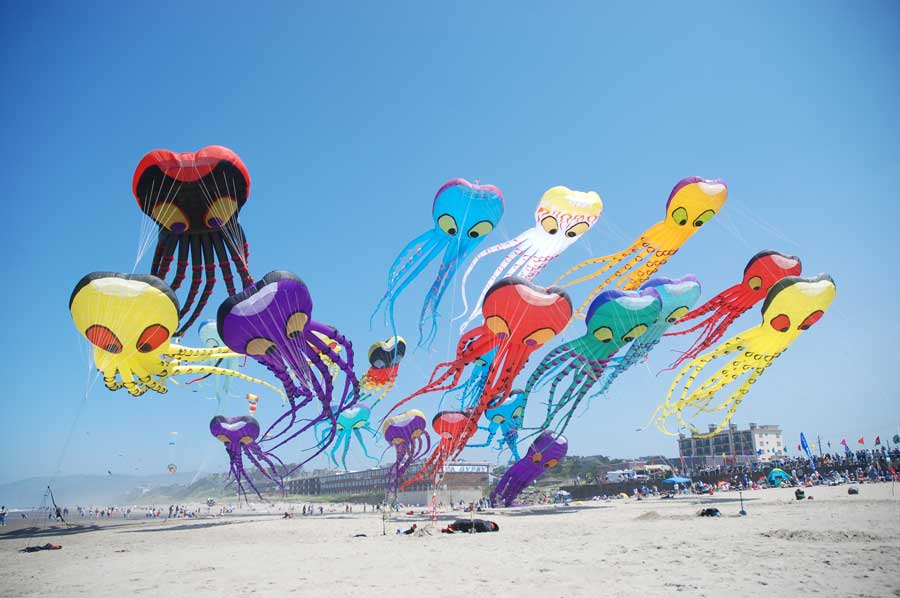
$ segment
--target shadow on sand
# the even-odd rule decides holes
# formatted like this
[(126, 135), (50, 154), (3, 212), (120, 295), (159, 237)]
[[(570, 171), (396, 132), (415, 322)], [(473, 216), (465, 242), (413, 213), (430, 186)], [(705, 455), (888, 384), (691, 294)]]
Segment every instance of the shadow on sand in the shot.
[(9, 531), (0, 534), (0, 540), (26, 538), (35, 538), (53, 536), (66, 536), (110, 529), (129, 525), (130, 524), (107, 525), (80, 525), (74, 524), (68, 527), (53, 526), (43, 527), (32, 526)]

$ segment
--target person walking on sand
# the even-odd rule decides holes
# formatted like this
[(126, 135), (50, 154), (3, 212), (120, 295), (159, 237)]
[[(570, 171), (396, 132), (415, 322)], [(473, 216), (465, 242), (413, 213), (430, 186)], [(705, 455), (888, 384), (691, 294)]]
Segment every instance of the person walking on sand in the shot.
[(8, 512), (4, 504), (0, 509), (0, 526), (6, 526), (6, 517)]

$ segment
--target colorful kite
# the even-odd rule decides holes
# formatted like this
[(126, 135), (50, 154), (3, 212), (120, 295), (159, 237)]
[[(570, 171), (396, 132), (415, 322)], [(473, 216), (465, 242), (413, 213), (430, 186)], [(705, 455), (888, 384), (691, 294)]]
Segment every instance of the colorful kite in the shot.
[[(331, 409), (338, 414), (336, 425), (336, 437), (332, 445), (332, 449), (329, 454), (329, 459), (336, 468), (339, 464), (335, 455), (339, 449), (343, 449), (340, 464), (345, 471), (349, 471), (346, 460), (352, 441), (356, 439), (366, 458), (378, 462), (379, 459), (370, 455), (361, 432), (364, 430), (377, 438), (377, 433), (369, 424), (371, 409), (362, 403), (358, 403), (352, 407), (346, 408), (338, 412), (336, 405)], [(329, 442), (327, 430), (324, 434), (317, 434), (321, 443)]]
[(547, 430), (538, 435), (529, 448), (525, 456), (510, 467), (506, 472), (490, 495), (492, 505), (497, 506), (502, 502), (503, 506), (508, 507), (512, 506), (517, 496), (528, 486), (533, 483), (547, 471), (556, 466), (566, 456), (568, 447), (566, 438), (562, 436), (555, 436)]
[[(217, 321), (221, 337), (232, 350), (248, 355), (266, 367), (282, 382), (291, 407), (271, 425), (264, 436), (264, 440), (273, 441), (292, 432), (268, 450), (274, 450), (319, 423), (329, 422), (330, 426), (326, 435), (319, 439), (319, 451), (300, 463), (297, 467), (315, 457), (331, 443), (337, 433), (337, 418), (339, 413), (353, 406), (359, 398), (359, 384), (354, 372), (352, 344), (333, 327), (313, 320), (313, 302), (307, 286), (297, 275), (286, 271), (272, 271), (249, 288), (225, 300), (219, 307)], [(299, 429), (293, 430), (299, 410), (313, 400), (319, 400), (320, 412)], [(344, 377), (339, 400), (334, 402), (335, 378), (325, 361), (325, 357), (338, 366)], [(334, 342), (346, 351), (346, 358), (330, 347), (328, 342)], [(287, 424), (278, 432), (270, 433), (286, 420)]]
[(396, 457), (388, 473), (388, 489), (393, 492), (395, 497), (406, 472), (412, 464), (425, 456), (431, 449), (431, 440), (426, 428), (427, 422), (425, 414), (419, 410), (413, 409), (388, 418), (382, 426), (383, 435), (389, 446), (395, 449)]
[(502, 193), (496, 186), (473, 184), (463, 179), (453, 179), (444, 184), (438, 191), (434, 199), (432, 211), (434, 228), (422, 234), (407, 245), (393, 263), (389, 272), (387, 290), (377, 305), (372, 320), (384, 305), (390, 326), (394, 330), (394, 305), (401, 292), (439, 255), (443, 252), (437, 276), (426, 295), (419, 318), (420, 345), (429, 345), (437, 332), (437, 310), (442, 298), (459, 267), (468, 256), (496, 226), (502, 216), (504, 208)]
[(280, 393), (274, 386), (230, 369), (207, 365), (185, 365), (185, 362), (200, 362), (211, 359), (217, 360), (240, 357), (226, 347), (188, 348), (171, 343), (171, 335), (178, 325), (178, 301), (175, 295), (163, 281), (154, 276), (104, 272), (94, 272), (82, 278), (72, 292), (69, 304), (71, 314), (76, 327), (94, 346), (93, 355), (96, 366), (102, 373), (105, 386), (112, 391), (124, 388), (134, 396), (140, 396), (150, 390), (160, 393), (167, 393), (166, 379), (171, 376), (194, 374), (215, 374), (235, 377), (266, 386)]
[(701, 289), (699, 281), (691, 274), (678, 279), (660, 277), (654, 278), (641, 286), (640, 290), (651, 288), (659, 295), (661, 303), (660, 316), (639, 339), (635, 340), (623, 356), (612, 358), (606, 368), (599, 389), (594, 396), (602, 395), (607, 392), (610, 386), (619, 375), (644, 359), (676, 321), (689, 311), (700, 297)]
[[(565, 430), (579, 405), (594, 385), (598, 383), (611, 357), (621, 348), (643, 335), (659, 318), (661, 307), (661, 300), (655, 288), (647, 288), (639, 291), (606, 291), (597, 296), (588, 309), (586, 317), (587, 330), (583, 336), (562, 344), (548, 353), (529, 378), (524, 392), (530, 397), (535, 390), (549, 382), (550, 386), (545, 421), (536, 429), (543, 431), (549, 428), (559, 414), (565, 410), (565, 414), (556, 427), (559, 434)], [(568, 387), (561, 396), (557, 398), (557, 387), (571, 376)]]
[(487, 248), (478, 253), (468, 267), (462, 279), (463, 317), (468, 308), (466, 293), (466, 281), (478, 262), (484, 257), (501, 251), (510, 250), (485, 284), (469, 316), (460, 328), (460, 333), (478, 316), (481, 303), (488, 289), (503, 276), (518, 276), (531, 282), (553, 260), (574, 243), (598, 221), (603, 209), (603, 203), (597, 193), (576, 191), (564, 186), (556, 186), (545, 192), (540, 201), (535, 212), (535, 226), (508, 241)]
[(518, 430), (522, 427), (527, 396), (524, 390), (513, 390), (507, 398), (497, 406), (485, 409), (484, 416), (488, 423), (487, 427), (479, 426), (479, 429), (487, 431), (488, 435), (485, 441), (479, 444), (468, 443), (469, 448), (490, 447), (499, 429), (501, 436), (498, 442), (497, 450), (502, 451), (505, 445), (511, 452), (511, 460), (518, 461), (520, 457), (517, 449), (518, 435)]
[(700, 334), (694, 342), (669, 368), (675, 368), (687, 361), (695, 358), (720, 340), (730, 325), (739, 317), (757, 303), (765, 298), (771, 286), (787, 276), (797, 276), (801, 274), (802, 266), (799, 258), (768, 249), (754, 255), (746, 265), (741, 283), (735, 285), (723, 291), (699, 307), (687, 313), (677, 323), (678, 325), (703, 317), (701, 321), (685, 329), (666, 333), (666, 336), (676, 336), (688, 334), (702, 329)]
[(597, 285), (576, 313), (580, 314), (599, 292), (609, 285), (615, 283), (615, 288), (625, 290), (636, 290), (653, 275), (691, 236), (712, 219), (723, 206), (727, 197), (727, 188), (724, 181), (703, 179), (699, 177), (689, 177), (679, 181), (670, 194), (666, 206), (666, 218), (648, 229), (626, 249), (617, 253), (585, 261), (565, 272), (554, 284), (559, 284), (575, 272), (592, 265), (601, 264), (601, 268), (593, 273), (565, 283), (566, 287), (601, 276), (612, 269), (617, 268)]
[[(721, 343), (714, 349), (692, 360), (682, 368), (669, 389), (665, 402), (654, 413), (657, 428), (666, 434), (675, 435), (666, 430), (665, 423), (668, 417), (674, 414), (683, 427), (691, 430), (695, 436), (702, 438), (713, 436), (725, 428), (750, 388), (765, 371), (801, 333), (820, 319), (835, 297), (836, 289), (833, 279), (825, 273), (812, 278), (786, 277), (771, 287), (762, 306), (762, 322), (757, 326), (743, 332)], [(693, 419), (702, 413), (712, 414), (727, 409), (722, 422), (713, 430), (703, 433), (692, 424)], [(695, 379), (713, 360), (731, 355), (731, 362), (721, 367), (699, 386), (694, 386)], [(739, 382), (739, 387), (718, 405), (710, 406), (717, 394), (731, 384)], [(678, 401), (672, 402), (673, 395), (686, 376)], [(693, 413), (687, 419), (683, 412), (689, 408)]]
[(244, 468), (243, 459), (246, 456), (261, 474), (276, 485), (284, 495), (283, 479), (275, 462), (283, 472), (285, 467), (281, 460), (273, 454), (262, 449), (257, 442), (260, 434), (259, 422), (251, 416), (229, 417), (217, 415), (210, 422), (210, 433), (224, 444), (230, 460), (230, 475), (234, 478), (240, 496), (247, 496), (243, 485), (245, 481), (262, 500), (261, 494)]
[(370, 366), (360, 381), (361, 397), (365, 400), (371, 400), (373, 407), (390, 392), (394, 385), (398, 375), (399, 365), (406, 352), (406, 342), (402, 337), (394, 336), (384, 341), (380, 341), (373, 344), (368, 351), (368, 358)]
[(205, 277), (205, 284), (196, 306), (174, 336), (181, 336), (200, 315), (215, 287), (217, 259), (229, 295), (235, 294), (234, 277), (228, 260), (232, 261), (244, 287), (253, 283), (247, 264), (249, 250), (238, 216), (249, 195), (250, 179), (247, 169), (239, 157), (230, 149), (220, 146), (208, 146), (196, 152), (177, 153), (167, 150), (154, 150), (145, 155), (139, 163), (133, 175), (133, 193), (141, 210), (160, 227), (150, 273), (165, 281), (177, 249), (178, 255), (175, 274), (170, 284), (172, 290), (177, 291), (186, 277), (187, 267), (191, 266), (191, 284), (178, 318), (183, 319), (188, 315)]

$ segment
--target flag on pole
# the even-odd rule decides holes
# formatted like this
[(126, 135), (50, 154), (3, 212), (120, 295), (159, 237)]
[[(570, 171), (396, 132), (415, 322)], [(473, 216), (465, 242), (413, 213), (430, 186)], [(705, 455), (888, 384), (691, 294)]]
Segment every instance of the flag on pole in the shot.
[(847, 442), (846, 439), (842, 439), (841, 443), (840, 443), (841, 445), (846, 447), (847, 446)]
[(865, 444), (864, 439), (864, 437), (861, 437), (857, 440), (858, 444), (863, 445)]
[(880, 435), (878, 436), (876, 436), (874, 444), (876, 445), (880, 445), (881, 443), (880, 439)]

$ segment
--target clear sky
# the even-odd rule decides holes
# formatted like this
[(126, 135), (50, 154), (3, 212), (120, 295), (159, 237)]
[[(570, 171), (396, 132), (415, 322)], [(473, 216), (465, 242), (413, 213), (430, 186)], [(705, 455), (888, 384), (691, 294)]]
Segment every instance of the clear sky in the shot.
[[(405, 243), (431, 226), (431, 198), (444, 181), (459, 176), (501, 187), (507, 212), (488, 243), (500, 242), (531, 225), (537, 199), (554, 184), (598, 192), (606, 203), (601, 222), (536, 281), (546, 284), (578, 260), (619, 250), (662, 216), (667, 195), (677, 181), (688, 174), (727, 180), (730, 192), (725, 209), (666, 265), (660, 275), (697, 274), (707, 297), (739, 280), (747, 259), (761, 249), (800, 254), (806, 273), (829, 272), (837, 282), (838, 296), (829, 313), (768, 370), (738, 412), (734, 422), (782, 424), (790, 447), (802, 432), (833, 441), (896, 433), (900, 417), (894, 374), (898, 327), (896, 314), (900, 161), (898, 112), (900, 20), (896, 2), (737, 3), (483, 2), (183, 3), (3, 3), (0, 19), (2, 159), (7, 200), (2, 276), (8, 288), (0, 319), (7, 341), (2, 362), (4, 427), (0, 481), (53, 473), (160, 472), (172, 458), (186, 471), (224, 469), (225, 453), (207, 431), (216, 403), (184, 389), (136, 398), (95, 385), (84, 398), (91, 362), (66, 308), (70, 292), (82, 275), (95, 270), (132, 271), (143, 221), (130, 189), (133, 170), (143, 153), (159, 147), (187, 152), (212, 143), (230, 146), (243, 158), (252, 176), (251, 196), (240, 216), (251, 246), (251, 272), (258, 277), (273, 269), (290, 269), (305, 279), (314, 295), (316, 319), (333, 324), (353, 340), (360, 354), (386, 330), (367, 324), (393, 259)], [(654, 431), (637, 432), (665, 395), (672, 373), (655, 376), (679, 344), (660, 345), (647, 366), (622, 375), (610, 401), (599, 401), (567, 430), (571, 453), (625, 456), (676, 452), (675, 441)], [(393, 400), (419, 387), (459, 334), (445, 319), (434, 352), (418, 351), (405, 360)], [(398, 303), (400, 331), (410, 337), (433, 268)], [(258, 417), (269, 422), (280, 409), (271, 393), (263, 392)], [(731, 333), (758, 323), (756, 308), (736, 323)], [(478, 267), (472, 292), (486, 279), (496, 260)], [(446, 316), (460, 292), (454, 285), (442, 309)], [(206, 309), (211, 318), (223, 296), (219, 291)], [(167, 446), (169, 431), (180, 433), (174, 451)], [(573, 297), (580, 302), (590, 288), (575, 287)], [(433, 413), (436, 396), (419, 403)], [(282, 456), (295, 461), (299, 446)], [(150, 270), (146, 257), (135, 271)], [(246, 371), (265, 375), (254, 363)]]

